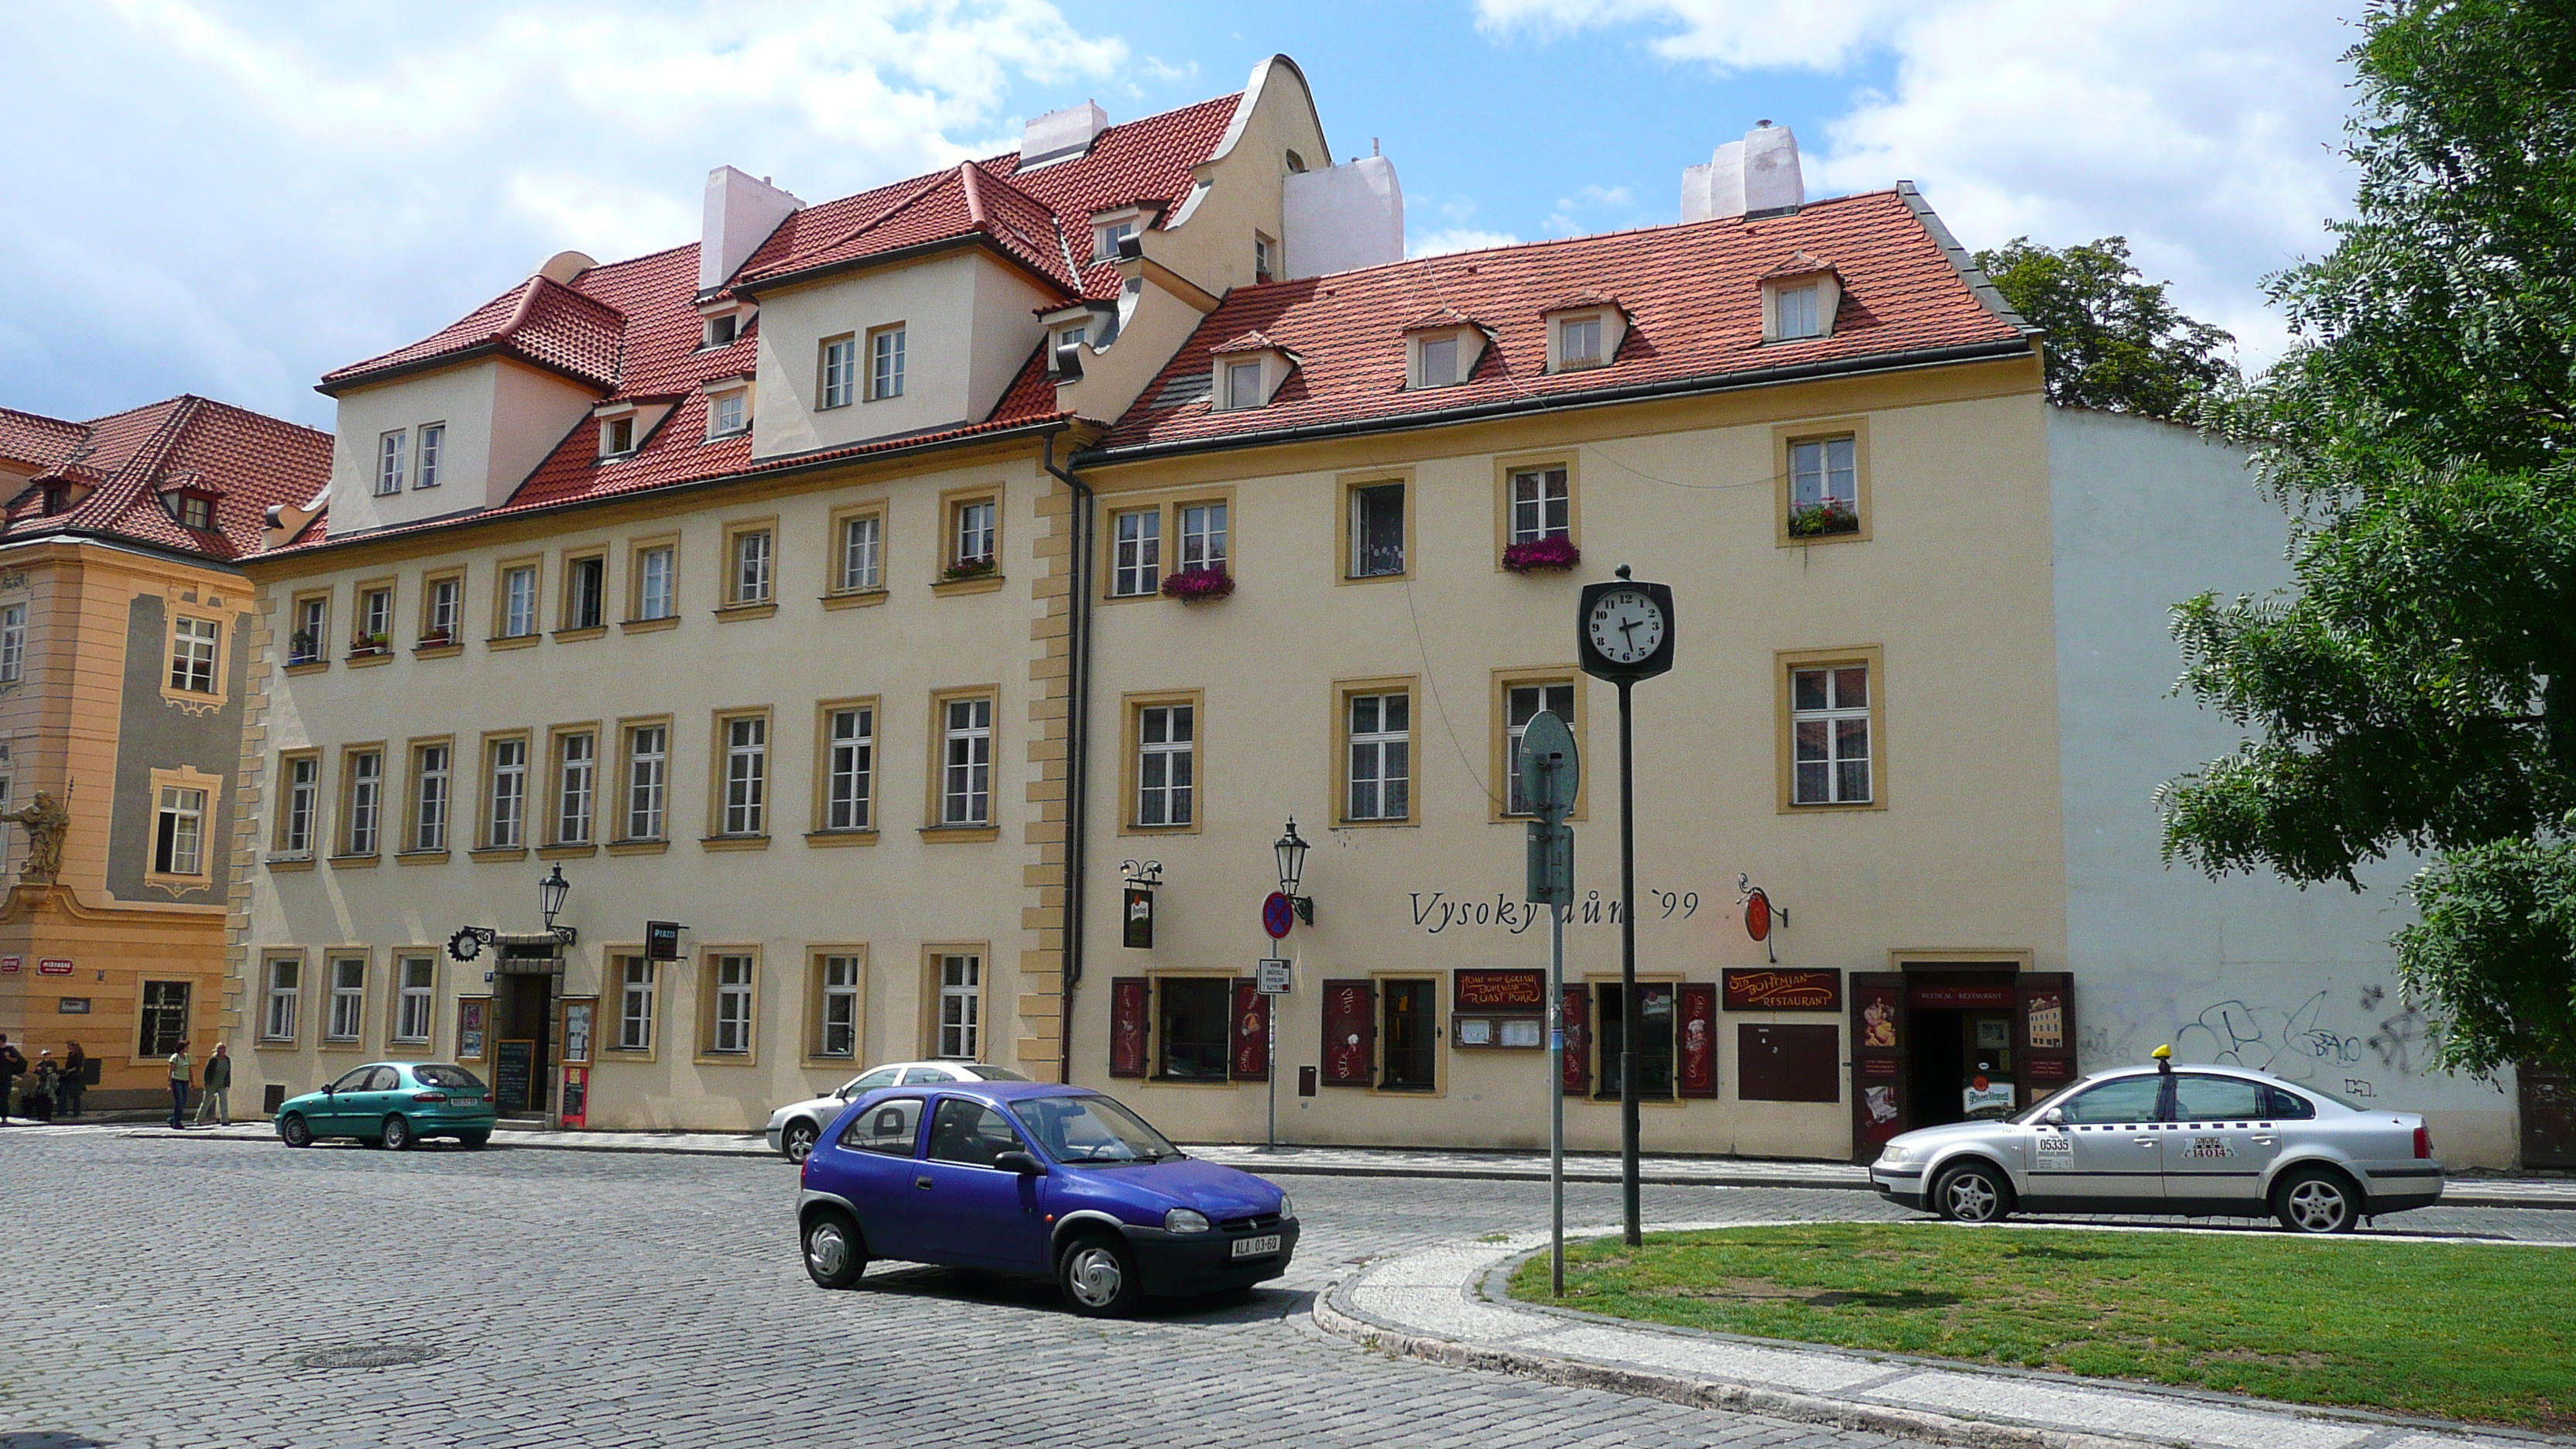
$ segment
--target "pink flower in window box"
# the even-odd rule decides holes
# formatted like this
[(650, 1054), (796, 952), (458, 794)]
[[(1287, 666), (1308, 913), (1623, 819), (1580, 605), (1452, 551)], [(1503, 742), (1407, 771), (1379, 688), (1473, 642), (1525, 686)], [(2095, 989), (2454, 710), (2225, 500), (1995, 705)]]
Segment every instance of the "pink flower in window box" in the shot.
[(1188, 603), (1216, 600), (1231, 596), (1236, 583), (1227, 572), (1220, 568), (1199, 568), (1179, 571), (1166, 576), (1161, 585), (1163, 595)]
[(1502, 556), (1503, 567), (1512, 572), (1525, 574), (1540, 571), (1564, 571), (1578, 567), (1581, 557), (1579, 549), (1567, 538), (1560, 535), (1508, 545)]

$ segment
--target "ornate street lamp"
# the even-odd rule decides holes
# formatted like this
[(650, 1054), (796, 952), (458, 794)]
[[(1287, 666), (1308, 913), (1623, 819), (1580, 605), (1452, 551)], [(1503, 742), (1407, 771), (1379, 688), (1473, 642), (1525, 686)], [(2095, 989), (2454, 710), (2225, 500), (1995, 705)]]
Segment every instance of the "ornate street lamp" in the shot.
[(1311, 927), (1315, 919), (1313, 899), (1299, 893), (1304, 861), (1310, 845), (1300, 837), (1292, 815), (1287, 822), (1283, 836), (1274, 843), (1280, 893), (1288, 898), (1302, 921)]
[[(555, 925), (555, 920), (567, 900), (571, 887), (557, 863), (539, 884), (538, 893), (545, 932), (553, 937), (559, 948), (574, 945), (579, 937), (575, 927)], [(449, 939), (447, 949), (451, 958), (459, 962), (473, 961), (486, 948), (498, 945), (502, 934), (495, 926), (466, 926), (458, 929)]]
[(541, 881), (539, 888), (539, 899), (544, 925), (550, 931), (554, 930), (556, 917), (563, 907), (570, 891), (570, 884), (563, 875), (559, 863), (554, 865), (548, 877)]

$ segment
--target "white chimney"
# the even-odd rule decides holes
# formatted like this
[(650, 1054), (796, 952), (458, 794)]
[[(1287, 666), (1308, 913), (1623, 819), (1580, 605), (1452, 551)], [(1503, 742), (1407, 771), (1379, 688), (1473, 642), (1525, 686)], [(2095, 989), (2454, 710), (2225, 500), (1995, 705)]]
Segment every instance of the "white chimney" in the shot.
[(1400, 183), (1390, 159), (1375, 154), (1343, 165), (1286, 174), (1283, 179), (1282, 214), (1284, 278), (1304, 278), (1400, 261), (1404, 255), (1404, 214)]
[(1685, 223), (1795, 209), (1804, 204), (1802, 171), (1793, 132), (1786, 126), (1772, 126), (1766, 119), (1741, 140), (1717, 146), (1709, 164), (1685, 168), (1682, 192), (1682, 219)]
[(701, 292), (713, 290), (728, 280), (789, 215), (802, 208), (803, 203), (791, 194), (728, 165), (711, 170), (706, 183), (698, 286)]
[(1105, 112), (1093, 101), (1086, 101), (1082, 106), (1043, 115), (1027, 121), (1016, 169), (1022, 171), (1087, 154), (1096, 137), (1110, 125)]

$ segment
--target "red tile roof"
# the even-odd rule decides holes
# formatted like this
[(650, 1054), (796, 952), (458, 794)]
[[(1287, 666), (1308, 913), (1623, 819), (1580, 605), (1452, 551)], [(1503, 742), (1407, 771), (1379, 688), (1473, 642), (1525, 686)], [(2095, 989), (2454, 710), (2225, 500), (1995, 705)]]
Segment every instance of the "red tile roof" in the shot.
[[(14, 543), (57, 533), (108, 535), (216, 560), (233, 560), (259, 550), (270, 505), (304, 506), (324, 491), (331, 471), (331, 435), (205, 398), (187, 395), (80, 424), (0, 410), (0, 457), (45, 466), (34, 483), (9, 500), (0, 541)], [(169, 514), (166, 496), (183, 487), (213, 493), (213, 529), (184, 529)], [(86, 486), (88, 491), (61, 513), (41, 512), (46, 482), (58, 480)], [(38, 444), (58, 447), (50, 457), (24, 456)]]
[[(1794, 215), (1727, 219), (1450, 255), (1236, 290), (1208, 316), (1101, 444), (1100, 456), (1167, 447), (1215, 446), (1313, 426), (1406, 426), (1445, 413), (1510, 410), (1644, 385), (1741, 382), (1786, 370), (1865, 365), (1870, 358), (1981, 346), (1999, 351), (2027, 348), (2029, 332), (1991, 291), (1971, 281), (1964, 255), (1908, 186), (1811, 203)], [(1843, 282), (1842, 302), (1829, 337), (1766, 345), (1761, 336), (1760, 280), (1784, 256), (1801, 250), (1833, 259)], [(1452, 387), (1407, 391), (1404, 332), (1409, 321), (1442, 307), (1479, 319), (1496, 337), (1472, 380)], [(1299, 369), (1263, 408), (1219, 411), (1195, 382), (1247, 331), (1299, 356)], [(1614, 299), (1630, 320), (1617, 356), (1605, 366), (1548, 374), (1545, 313)]]
[(533, 275), (440, 332), (401, 349), (326, 373), (321, 390), (331, 394), (361, 382), (491, 353), (502, 353), (597, 386), (612, 386), (618, 376), (624, 320), (622, 314), (587, 287), (569, 286)]

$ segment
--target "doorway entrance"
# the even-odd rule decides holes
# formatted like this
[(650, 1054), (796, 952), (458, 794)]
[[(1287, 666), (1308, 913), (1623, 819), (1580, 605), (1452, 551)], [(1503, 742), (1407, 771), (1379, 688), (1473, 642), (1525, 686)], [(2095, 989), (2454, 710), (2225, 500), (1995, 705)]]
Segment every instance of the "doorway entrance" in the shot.
[(2521, 1131), (2521, 1165), (2526, 1168), (2576, 1168), (2576, 1081), (2563, 1069), (2535, 1062), (2524, 1062), (2517, 1067)]
[(557, 977), (550, 971), (511, 971), (506, 961), (495, 974), (493, 1039), (496, 1047), (494, 1082), (495, 1105), (502, 1114), (543, 1114), (549, 1110), (554, 1048), (553, 1033)]
[(1870, 1161), (1885, 1142), (1904, 1131), (1976, 1118), (2002, 1117), (2073, 1080), (2075, 1056), (2071, 974), (2022, 971), (2016, 962), (1900, 962), (1900, 971), (1853, 974), (1850, 993), (1855, 1158)]

